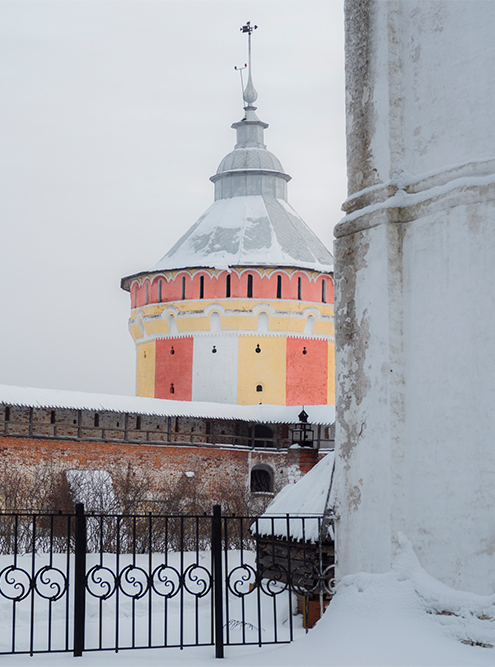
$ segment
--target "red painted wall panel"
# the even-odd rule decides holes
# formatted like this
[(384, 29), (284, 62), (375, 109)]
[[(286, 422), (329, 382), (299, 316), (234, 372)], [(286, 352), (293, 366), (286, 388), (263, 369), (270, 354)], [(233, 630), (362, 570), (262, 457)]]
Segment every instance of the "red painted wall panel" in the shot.
[[(301, 277), (301, 285), (302, 289), (301, 300), (322, 303), (322, 281), (327, 280), (327, 303), (333, 304), (334, 296), (333, 279), (329, 276), (319, 276), (316, 281), (310, 281), (306, 273), (297, 271), (290, 276), (282, 271), (276, 271), (267, 276), (261, 277), (257, 271), (248, 269), (242, 272), (240, 277), (235, 271), (231, 272), (231, 298), (247, 298), (247, 292), (248, 274), (253, 275), (253, 299), (268, 299), (272, 300), (277, 298), (277, 275), (282, 277), (282, 299), (298, 300), (298, 278)], [(162, 279), (162, 302), (172, 302), (182, 300), (182, 277), (185, 277), (185, 298), (195, 300), (199, 298), (200, 288), (200, 276), (204, 275), (204, 299), (221, 299), (226, 298), (226, 277), (228, 272), (224, 271), (217, 276), (210, 276), (207, 272), (197, 271), (192, 276), (187, 272), (181, 272), (175, 278), (168, 281), (162, 274), (155, 275), (149, 283), (149, 293), (148, 300), (149, 304), (158, 303), (158, 295), (157, 291), (158, 279)], [(137, 290), (137, 308), (146, 305), (146, 280)], [(131, 307), (134, 308), (134, 284), (131, 288)]]
[[(193, 351), (193, 337), (162, 339), (156, 341), (155, 398), (165, 398), (173, 400), (185, 400), (190, 401), (192, 397), (192, 373)], [(172, 383), (174, 390), (171, 394)]]
[[(299, 338), (288, 338), (286, 350), (287, 365), (286, 380), (286, 405), (296, 405), (327, 404), (328, 359), (328, 342), (323, 340), (314, 340)], [(307, 354), (302, 354), (305, 348)]]
[(225, 277), (228, 272), (224, 272), (218, 276), (211, 276), (207, 271), (199, 271), (193, 275), (190, 290), (190, 294), (189, 299), (199, 299), (200, 291), (200, 277), (204, 276), (204, 299), (208, 299), (225, 298)]

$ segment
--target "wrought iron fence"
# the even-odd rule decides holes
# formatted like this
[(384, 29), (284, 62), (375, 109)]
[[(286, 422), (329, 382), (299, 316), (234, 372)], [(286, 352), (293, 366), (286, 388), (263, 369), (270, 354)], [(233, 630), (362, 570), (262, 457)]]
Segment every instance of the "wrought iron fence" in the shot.
[(10, 619), (9, 629), (0, 636), (0, 654), (70, 651), (77, 657), (84, 651), (215, 645), (216, 657), (222, 657), (224, 645), (281, 643), (291, 641), (303, 630), (300, 618), (294, 615), (298, 604), (308, 622), (309, 604), (318, 604), (321, 610), (333, 591), (333, 541), (332, 522), (318, 517), (281, 517), (266, 518), (223, 516), (218, 505), (211, 515), (156, 515), (86, 514), (82, 505), (77, 505), (75, 514), (0, 513), (0, 613), (5, 622)]

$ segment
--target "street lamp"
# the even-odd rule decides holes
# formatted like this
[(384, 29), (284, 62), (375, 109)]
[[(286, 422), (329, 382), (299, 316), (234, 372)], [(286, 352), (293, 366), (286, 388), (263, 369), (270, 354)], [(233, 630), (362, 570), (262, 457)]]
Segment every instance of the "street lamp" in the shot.
[(314, 447), (314, 434), (312, 430), (311, 424), (308, 423), (308, 416), (303, 407), (303, 409), (298, 416), (300, 422), (293, 427), (292, 438), (293, 444), (297, 444), (303, 447)]

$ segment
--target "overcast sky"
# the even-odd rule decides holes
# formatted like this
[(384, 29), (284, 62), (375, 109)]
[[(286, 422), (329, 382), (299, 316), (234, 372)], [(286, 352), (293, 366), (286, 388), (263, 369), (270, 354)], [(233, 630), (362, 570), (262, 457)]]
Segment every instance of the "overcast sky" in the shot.
[(346, 196), (343, 49), (343, 9), (341, 0), (241, 0), (33, 1), (0, 2), (0, 281), (0, 383), (110, 393), (135, 394), (135, 349), (128, 330), (129, 294), (120, 289), (120, 277), (151, 268), (213, 202), (213, 185), (208, 179), (234, 144), (236, 134), (229, 126), (242, 118), (241, 84), (234, 67), (247, 61), (247, 38), (238, 30), (248, 20), (260, 26), (253, 36), (253, 80), (258, 93), (258, 117), (271, 125), (265, 133), (266, 144), (293, 178), (289, 185), (289, 202), (331, 250), (333, 227), (342, 216), (340, 208)]

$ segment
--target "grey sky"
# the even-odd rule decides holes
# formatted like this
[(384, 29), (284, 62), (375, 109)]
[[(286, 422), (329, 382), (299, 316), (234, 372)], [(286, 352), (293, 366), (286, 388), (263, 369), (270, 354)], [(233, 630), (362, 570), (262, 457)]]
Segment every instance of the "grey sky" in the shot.
[(213, 186), (209, 179), (226, 153), (233, 149), (235, 134), (229, 125), (242, 118), (240, 79), (233, 67), (247, 61), (247, 41), (239, 29), (248, 19), (260, 26), (253, 36), (253, 80), (258, 92), (258, 116), (270, 125), (265, 135), (267, 145), (294, 179), (289, 184), (289, 202), (331, 249), (333, 225), (341, 218), (340, 206), (345, 198), (345, 153), (342, 1), (250, 0), (91, 1), (27, 2), (0, 2), (0, 210), (1, 222), (0, 253), (0, 383), (100, 392), (134, 394), (135, 352), (127, 327), (129, 295), (119, 289), (120, 277), (152, 267), (213, 201)]

